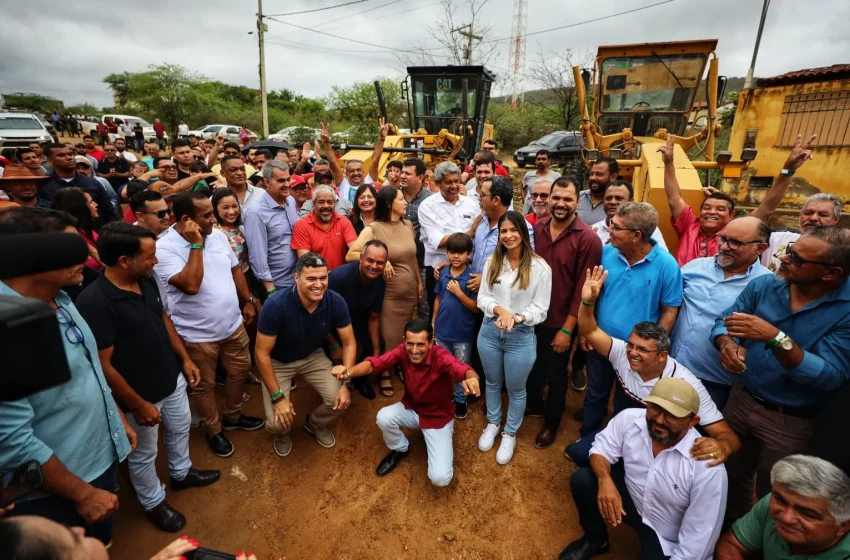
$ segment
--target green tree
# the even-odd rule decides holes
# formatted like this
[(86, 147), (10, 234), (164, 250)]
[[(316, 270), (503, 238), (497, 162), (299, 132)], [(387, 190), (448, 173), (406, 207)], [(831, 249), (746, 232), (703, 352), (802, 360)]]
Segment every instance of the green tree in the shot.
[[(358, 82), (348, 87), (333, 86), (327, 100), (328, 108), (337, 112), (340, 120), (346, 121), (353, 124), (376, 129), (376, 124), (381, 115), (378, 104), (377, 93), (373, 82)], [(404, 127), (407, 122), (407, 107), (401, 96), (401, 89), (398, 81), (382, 76), (379, 80), (386, 101), (388, 122), (393, 123), (400, 127)]]
[(122, 107), (128, 104), (130, 83), (133, 74), (126, 72), (119, 73), (114, 73), (110, 74), (103, 79), (103, 82), (107, 84), (113, 92), (119, 107)]
[(25, 93), (20, 92), (14, 93), (4, 94), (5, 102), (7, 108), (16, 108), (41, 113), (64, 112), (65, 110), (63, 102), (54, 98), (32, 93)]
[(67, 107), (66, 111), (71, 113), (75, 115), (79, 114), (88, 115), (86, 116), (93, 115), (99, 113), (98, 109), (93, 105), (88, 102), (84, 103)]

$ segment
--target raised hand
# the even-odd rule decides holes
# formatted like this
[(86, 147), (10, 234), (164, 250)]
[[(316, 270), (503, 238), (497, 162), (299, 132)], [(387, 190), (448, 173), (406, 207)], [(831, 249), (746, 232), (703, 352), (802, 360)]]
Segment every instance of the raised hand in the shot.
[(389, 126), (385, 123), (385, 119), (383, 117), (379, 119), (379, 140), (385, 140), (388, 134)]
[(675, 135), (671, 134), (668, 134), (665, 144), (660, 146), (657, 150), (662, 155), (662, 159), (665, 164), (673, 163), (674, 157)]
[(593, 303), (598, 299), (605, 280), (607, 278), (608, 272), (604, 270), (602, 266), (595, 266), (592, 271), (587, 269), (585, 282), (582, 291), (582, 301)]
[(320, 123), (321, 128), (320, 135), (320, 139), (323, 144), (327, 144), (330, 143), (330, 124)]
[(817, 140), (817, 134), (813, 134), (804, 144), (802, 141), (802, 134), (798, 134), (796, 138), (795, 143), (785, 163), (784, 169), (795, 170), (801, 167), (805, 162), (805, 161), (813, 159), (811, 148), (812, 144)]
[(182, 235), (185, 240), (191, 244), (203, 244), (204, 240), (200, 227), (197, 223), (190, 219), (185, 222)]

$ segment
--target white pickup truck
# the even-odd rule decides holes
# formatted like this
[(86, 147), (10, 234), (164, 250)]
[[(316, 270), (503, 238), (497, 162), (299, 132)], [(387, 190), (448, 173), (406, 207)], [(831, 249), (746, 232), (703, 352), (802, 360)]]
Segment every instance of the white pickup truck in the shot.
[[(105, 123), (107, 118), (116, 121), (120, 127), (126, 120), (134, 127), (136, 122), (140, 122), (142, 126), (145, 140), (156, 140), (156, 135), (151, 124), (145, 120), (139, 117), (127, 115), (107, 114), (101, 117), (100, 121)], [(81, 122), (83, 133), (93, 136), (97, 136), (96, 128), (97, 122), (90, 122), (86, 120)], [(166, 141), (168, 141), (168, 134), (164, 133)], [(121, 133), (119, 128), (119, 135)]]

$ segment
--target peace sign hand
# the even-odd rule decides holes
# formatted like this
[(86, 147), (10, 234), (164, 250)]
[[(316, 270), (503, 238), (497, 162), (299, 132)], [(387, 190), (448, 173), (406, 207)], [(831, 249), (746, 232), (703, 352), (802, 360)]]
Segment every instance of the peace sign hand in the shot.
[(330, 142), (330, 124), (320, 123), (321, 127), (320, 138), (323, 144), (326, 144)]
[(804, 144), (802, 141), (802, 134), (798, 134), (795, 141), (794, 146), (789, 154), (784, 166), (784, 169), (795, 170), (801, 167), (805, 161), (813, 159), (811, 148), (817, 138), (817, 134), (812, 135)]
[(385, 124), (385, 120), (383, 117), (379, 119), (379, 140), (385, 140), (388, 134), (389, 129), (389, 125)]
[(666, 143), (658, 148), (657, 151), (662, 154), (662, 159), (665, 164), (673, 163), (674, 159), (674, 155), (675, 135), (669, 133), (667, 137)]

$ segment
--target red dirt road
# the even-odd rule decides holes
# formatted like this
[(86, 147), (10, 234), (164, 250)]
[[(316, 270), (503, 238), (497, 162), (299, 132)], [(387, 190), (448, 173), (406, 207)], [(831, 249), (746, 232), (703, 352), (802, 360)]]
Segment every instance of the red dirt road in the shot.
[[(351, 407), (333, 429), (338, 440), (335, 449), (324, 449), (303, 430), (304, 417), (320, 400), (304, 381), (292, 396), (297, 416), (293, 434), (294, 449), (288, 458), (278, 458), (272, 451), (270, 435), (264, 431), (230, 433), (237, 452), (226, 460), (211, 455), (200, 429), (191, 433), (191, 454), (195, 467), (221, 469), (223, 478), (211, 487), (167, 494), (169, 502), (187, 517), (186, 528), (175, 536), (159, 531), (148, 521), (126, 478), (121, 477), (112, 559), (147, 559), (178, 536), (186, 533), (208, 548), (230, 552), (253, 551), (259, 560), (290, 559), (443, 559), (466, 560), (491, 559), (555, 559), (564, 546), (581, 535), (567, 481), (575, 466), (563, 457), (563, 447), (577, 436), (578, 424), (571, 418), (582, 396), (570, 392), (565, 423), (554, 446), (542, 451), (533, 448), (533, 439), (543, 420), (526, 418), (520, 431), (516, 455), (507, 467), (495, 462), (495, 448), (487, 454), (477, 451), (477, 439), (486, 421), (480, 404), (471, 405), (469, 418), (456, 422), (454, 438), (454, 479), (448, 488), (433, 488), (428, 479), (425, 447), (420, 432), (410, 432), (411, 453), (392, 474), (379, 479), (373, 471), (387, 451), (375, 422), (376, 411), (399, 398), (399, 382), (395, 380), (396, 398), (367, 401), (355, 393)], [(602, 558), (625, 560), (640, 558), (636, 534), (623, 525), (611, 532), (611, 552)], [(251, 385), (248, 390), (253, 398), (246, 404), (245, 413), (262, 416), (259, 386)], [(161, 446), (157, 466), (162, 480), (167, 481), (165, 454)]]

